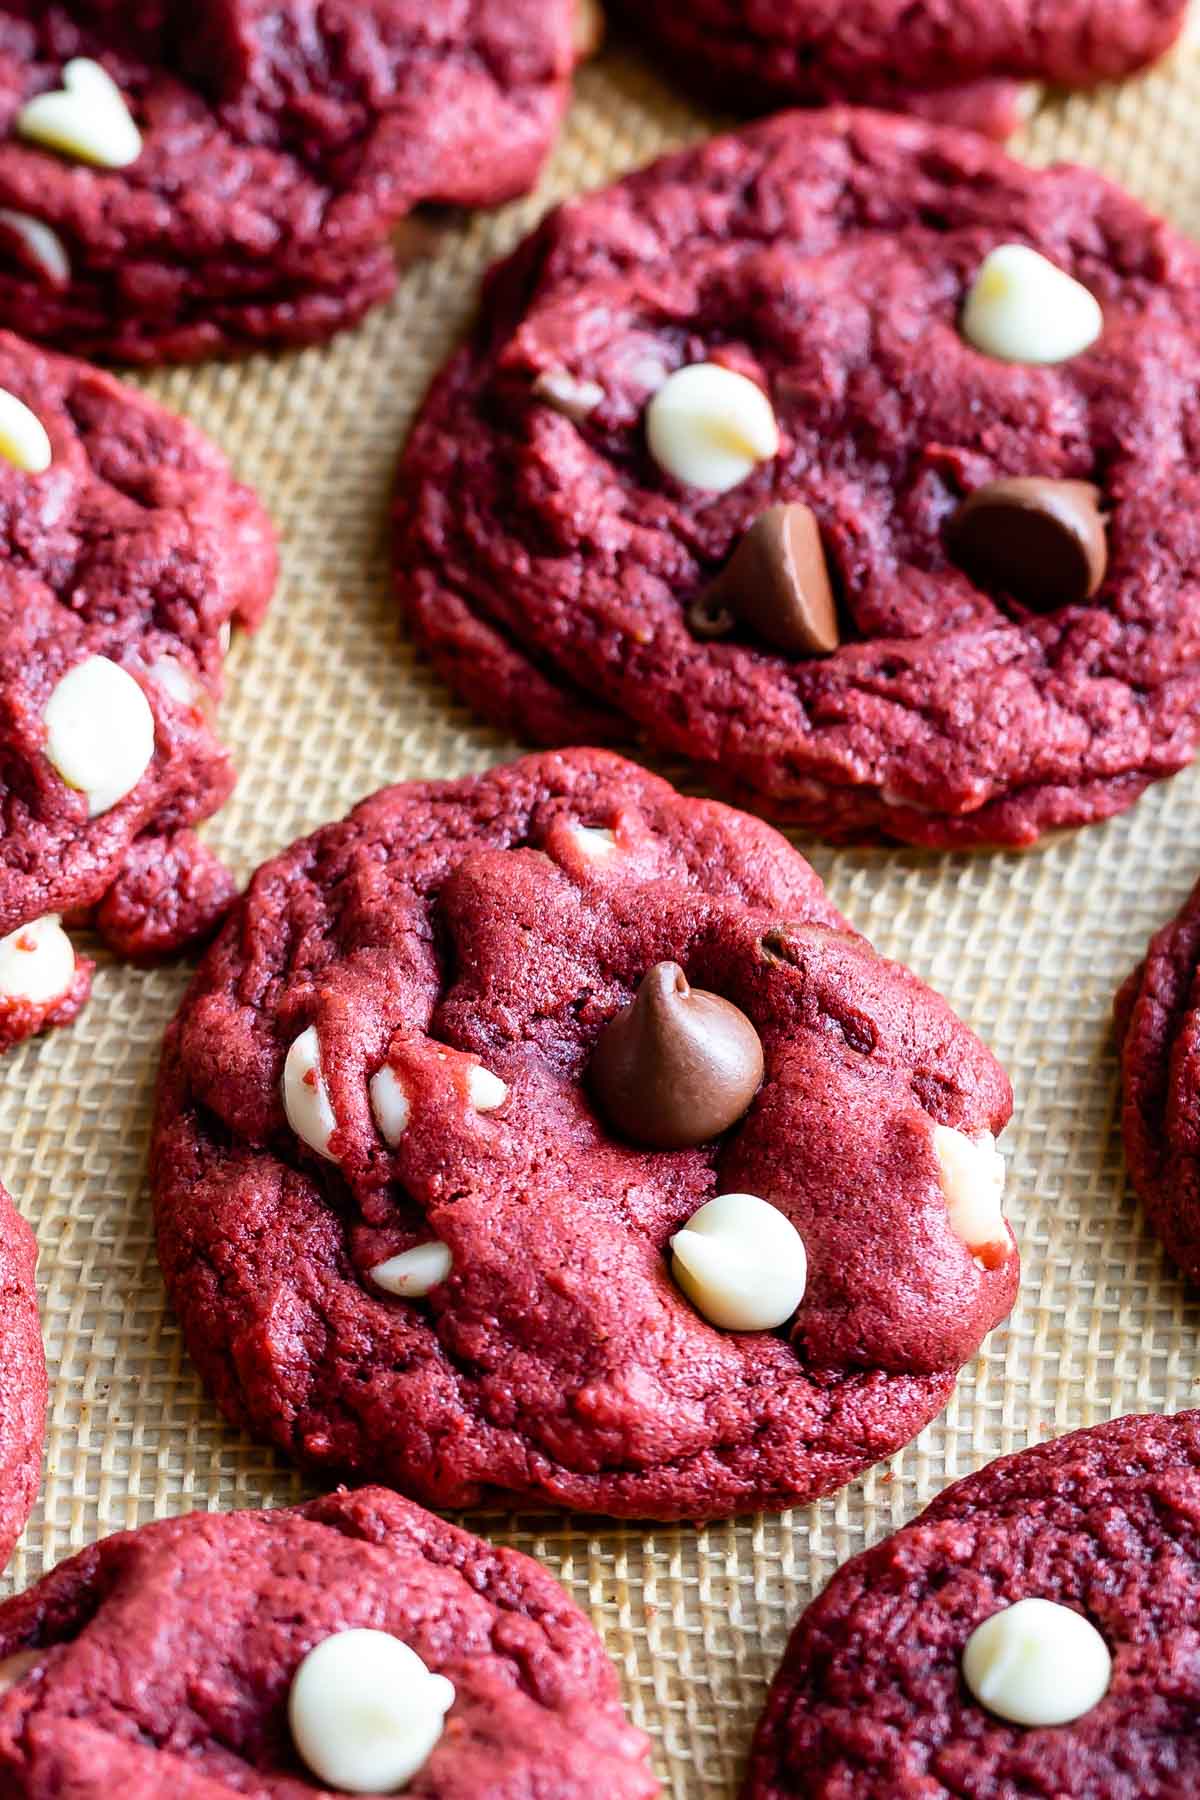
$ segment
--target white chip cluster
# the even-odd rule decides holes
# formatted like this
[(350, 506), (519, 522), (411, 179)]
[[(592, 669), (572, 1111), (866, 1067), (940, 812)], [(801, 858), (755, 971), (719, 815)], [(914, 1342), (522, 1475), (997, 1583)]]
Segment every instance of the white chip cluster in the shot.
[(58, 681), (42, 714), (46, 733), (45, 754), (66, 783), (86, 795), (90, 817), (100, 816), (116, 805), (137, 787), (153, 758), (155, 743), (154, 716), (143, 689), (128, 671), (104, 656), (95, 655), (74, 666)]
[(961, 320), (963, 334), (975, 348), (998, 359), (1015, 363), (1058, 364), (1083, 352), (1101, 336), (1104, 320), (1099, 303), (1088, 289), (1031, 247), (1008, 243), (992, 250), (982, 262), (967, 296)]
[(26, 139), (55, 150), (68, 157), (97, 167), (117, 169), (128, 167), (140, 157), (143, 148), (141, 136), (122, 93), (107, 71), (93, 59), (81, 57), (70, 60), (63, 69), (61, 89), (36, 95), (16, 114), (16, 132)]
[(647, 406), (645, 421), (648, 448), (658, 465), (683, 485), (712, 492), (727, 492), (744, 482), (758, 465), (779, 455), (781, 433), (768, 395), (748, 377), (718, 364), (708, 362), (685, 366), (667, 377)]
[(76, 959), (71, 942), (62, 928), (58, 915), (48, 914), (24, 924), (0, 940), (0, 1000), (44, 1007), (68, 996), (75, 977)]
[(752, 1193), (727, 1193), (704, 1204), (671, 1239), (672, 1269), (675, 1281), (705, 1319), (720, 1328), (737, 1331), (762, 1331), (780, 1327), (792, 1317), (803, 1299), (807, 1280), (807, 1258), (804, 1243), (789, 1219), (775, 1207)]
[(319, 1783), (347, 1794), (390, 1794), (399, 1791), (427, 1762), (445, 1729), (445, 1717), (455, 1702), (455, 1690), (448, 1678), (432, 1672), (412, 1648), (385, 1631), (355, 1627), (324, 1638), (302, 1660), (291, 1683), (288, 1707), (289, 1725), (297, 1751)]
[(1112, 1658), (1104, 1639), (1088, 1619), (1071, 1608), (1043, 1598), (1025, 1598), (991, 1616), (973, 1631), (963, 1651), (962, 1670), (967, 1687), (979, 1703), (1002, 1719), (1026, 1727), (1064, 1725), (1084, 1716), (1104, 1698), (1112, 1677)]

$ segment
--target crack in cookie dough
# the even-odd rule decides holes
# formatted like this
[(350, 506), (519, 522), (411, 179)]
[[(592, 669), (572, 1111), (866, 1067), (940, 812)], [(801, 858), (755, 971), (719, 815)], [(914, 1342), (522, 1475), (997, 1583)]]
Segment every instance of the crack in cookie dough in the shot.
[[(1024, 169), (978, 137), (870, 113), (793, 114), (675, 155), (602, 192), (566, 203), (489, 280), (478, 330), (436, 380), (403, 458), (396, 507), (397, 590), (414, 634), (458, 693), (479, 712), (534, 742), (645, 740), (696, 761), (725, 792), (836, 841), (883, 837), (927, 845), (1028, 845), (1049, 831), (1106, 818), (1194, 756), (1200, 715), (1200, 555), (1193, 473), (1200, 450), (1200, 254), (1098, 175), (1080, 168)], [(983, 586), (955, 560), (954, 522), (970, 494), (1015, 476), (1090, 485), (1107, 531), (1106, 566), (1096, 592), (1063, 604)], [(776, 649), (747, 616), (716, 641), (689, 621), (764, 514), (799, 502), (815, 515), (841, 622), (828, 655)], [(655, 393), (675, 371), (718, 364), (764, 392), (779, 427), (780, 447), (723, 493), (683, 483), (656, 464), (645, 434)], [(991, 253), (1015, 242), (1052, 267), (1048, 290), (1100, 309), (1103, 329), (1096, 342), (1041, 313), (1054, 363), (1002, 361), (966, 341), (963, 308)], [(545, 395), (548, 375), (604, 398), (578, 417)]]
[(224, 459), (193, 427), (103, 373), (0, 334), (0, 387), (33, 412), (51, 447), (44, 469), (20, 469), (0, 457), (0, 504), (5, 554), (0, 575), (0, 1048), (74, 1016), (88, 993), (90, 964), (75, 955), (60, 922), (91, 924), (122, 955), (144, 959), (171, 951), (210, 931), (234, 896), (233, 878), (190, 830), (219, 807), (233, 785), (233, 768), (213, 729), (228, 625), (256, 626), (268, 603), (277, 573), (274, 533), (254, 494), (234, 481)]
[[(459, 1800), (654, 1800), (647, 1739), (622, 1716), (616, 1675), (590, 1622), (544, 1568), (516, 1551), (494, 1547), (378, 1487), (278, 1510), (197, 1513), (108, 1537), (60, 1564), (37, 1585), (0, 1605), (0, 1782), (7, 1800), (111, 1800), (116, 1793), (175, 1800), (295, 1800), (316, 1790), (288, 1730), (289, 1693), (298, 1670), (313, 1651), (347, 1633), (386, 1634), (395, 1654), (421, 1659), (442, 1694), (450, 1683), (454, 1696), (442, 1732), (403, 1788), (416, 1799), (453, 1794)], [(324, 1726), (338, 1728), (338, 1695), (321, 1693)]]
[[(574, 60), (575, 0), (474, 0), (445, 8), (406, 0), (145, 0), (135, 8), (98, 0), (0, 0), (0, 220), (0, 323), (71, 351), (126, 361), (173, 360), (321, 340), (354, 322), (392, 291), (396, 279), (392, 232), (419, 202), (495, 205), (532, 186), (567, 102)], [(30, 124), (48, 111), (59, 148), (30, 140)], [(88, 167), (84, 157), (126, 159), (126, 167)], [(115, 108), (126, 109), (128, 129), (115, 129)], [(100, 129), (91, 115), (102, 99)]]
[[(691, 800), (622, 759), (589, 750), (535, 757), (475, 779), (388, 789), (264, 867), (207, 957), (165, 1043), (153, 1158), (159, 1258), (192, 1353), (224, 1411), (318, 1470), (366, 1470), (442, 1507), (475, 1504), (489, 1489), (622, 1516), (701, 1517), (808, 1500), (841, 1484), (910, 1438), (946, 1402), (958, 1368), (1013, 1304), (1018, 1262), (1010, 1232), (982, 1258), (965, 1239), (944, 1191), (936, 1132), (998, 1133), (1012, 1108), (1000, 1067), (940, 999), (846, 928), (808, 864), (766, 825), (710, 802)], [(588, 1076), (598, 1037), (664, 960), (745, 1015), (761, 1043), (765, 1078), (723, 1135), (684, 1150), (640, 1149), (598, 1110)], [(671, 1241), (720, 1194), (752, 1194), (796, 1247), (796, 1279), (779, 1329), (737, 1332), (709, 1323), (672, 1277)], [(305, 1072), (320, 1082), (320, 1103), (296, 1103)]]

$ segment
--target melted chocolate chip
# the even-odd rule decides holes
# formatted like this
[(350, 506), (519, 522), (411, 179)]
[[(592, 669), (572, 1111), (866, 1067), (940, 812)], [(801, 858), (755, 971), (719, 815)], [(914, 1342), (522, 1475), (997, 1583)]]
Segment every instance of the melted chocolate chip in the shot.
[(948, 542), (955, 559), (980, 587), (1009, 594), (1023, 605), (1038, 610), (1051, 610), (1091, 599), (1103, 583), (1108, 561), (1107, 533), (1099, 489), (1087, 482), (1034, 477), (995, 480), (970, 495), (951, 519)]
[(623, 1137), (661, 1150), (698, 1146), (725, 1131), (746, 1112), (763, 1078), (762, 1044), (752, 1023), (737, 1007), (715, 994), (691, 988), (679, 964), (664, 960), (648, 971), (633, 1002), (604, 1026), (593, 1052), (589, 1073), (592, 1089), (608, 1120)]
[(815, 514), (802, 502), (771, 507), (754, 521), (721, 574), (692, 609), (693, 630), (698, 608), (703, 616), (718, 617), (723, 611), (745, 624), (766, 643), (790, 655), (830, 654), (840, 642), (835, 600)]

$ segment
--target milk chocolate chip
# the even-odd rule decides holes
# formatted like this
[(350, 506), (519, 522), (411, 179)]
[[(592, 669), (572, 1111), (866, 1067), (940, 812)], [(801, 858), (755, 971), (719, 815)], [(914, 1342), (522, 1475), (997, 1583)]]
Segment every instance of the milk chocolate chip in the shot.
[(1047, 611), (1093, 598), (1103, 582), (1108, 562), (1107, 536), (1099, 489), (1087, 482), (1034, 477), (995, 480), (971, 494), (954, 515), (948, 532), (951, 551), (962, 568), (984, 589), (1004, 591), (1029, 608)]
[(632, 1004), (613, 1018), (601, 1032), (591, 1059), (590, 1081), (601, 1107), (616, 1130), (632, 1140), (661, 1150), (698, 1146), (726, 1130), (746, 1112), (761, 1082), (764, 1068), (761, 1042), (752, 1023), (737, 1007), (715, 994), (691, 988), (679, 964), (666, 960), (649, 969)]
[(829, 654), (839, 646), (839, 635), (836, 606), (816, 518), (807, 505), (794, 503), (772, 507), (755, 519), (723, 571), (693, 606), (688, 618), (699, 636), (719, 636), (721, 615), (741, 621), (770, 645), (790, 655)]

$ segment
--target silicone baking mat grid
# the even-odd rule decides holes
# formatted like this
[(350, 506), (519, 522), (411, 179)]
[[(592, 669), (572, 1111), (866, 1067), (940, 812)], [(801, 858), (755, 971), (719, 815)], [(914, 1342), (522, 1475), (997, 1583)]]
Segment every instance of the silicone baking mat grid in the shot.
[[(1153, 790), (1125, 817), (1025, 856), (809, 851), (838, 904), (887, 954), (906, 960), (978, 1029), (1013, 1075), (1017, 1113), (1002, 1145), (1010, 1157), (1010, 1211), (1023, 1251), (1024, 1281), (1016, 1311), (963, 1374), (951, 1406), (912, 1446), (835, 1497), (801, 1512), (714, 1525), (640, 1528), (538, 1513), (473, 1513), (469, 1525), (542, 1558), (592, 1616), (621, 1674), (631, 1716), (651, 1733), (664, 1790), (678, 1800), (724, 1800), (736, 1793), (748, 1739), (792, 1620), (842, 1560), (909, 1519), (948, 1481), (1042, 1437), (1137, 1409), (1173, 1411), (1194, 1403), (1200, 1358), (1200, 1308), (1166, 1264), (1125, 1187), (1109, 1016), (1112, 993), (1156, 927), (1178, 907), (1200, 866), (1200, 766)], [(615, 46), (582, 72), (568, 127), (537, 194), (495, 216), (461, 219), (367, 325), (320, 351), (154, 375), (146, 385), (208, 430), (261, 493), (283, 533), (283, 586), (264, 630), (233, 648), (224, 723), (241, 769), (240, 787), (209, 835), (240, 872), (389, 780), (463, 774), (511, 757), (522, 747), (472, 723), (398, 636), (388, 581), (387, 508), (395, 456), (429, 377), (469, 320), (482, 269), (532, 225), (549, 202), (607, 179), (712, 126), (633, 55)], [(52, 1386), (45, 1480), (38, 1506), (0, 1592), (19, 1588), (98, 1535), (190, 1509), (290, 1503), (312, 1490), (276, 1456), (226, 1429), (201, 1390), (162, 1297), (143, 1170), (158, 1044), (187, 978), (182, 967), (143, 974), (105, 964), (81, 1022), (6, 1059), (0, 1081), (0, 1171), (41, 1239), (40, 1291)], [(1122, 88), (1048, 103), (1014, 147), (1035, 162), (1070, 157), (1096, 164), (1200, 237), (1200, 47), (1183, 46), (1163, 68)]]

